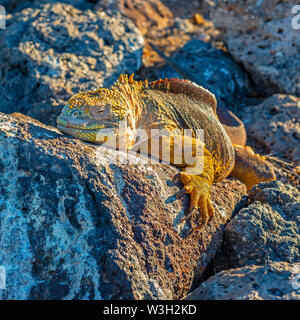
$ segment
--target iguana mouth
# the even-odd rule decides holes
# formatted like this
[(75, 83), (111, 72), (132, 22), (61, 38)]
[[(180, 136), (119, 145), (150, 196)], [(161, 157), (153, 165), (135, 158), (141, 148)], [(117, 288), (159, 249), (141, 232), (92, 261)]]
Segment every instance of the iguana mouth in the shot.
[(63, 132), (67, 133), (70, 132), (83, 132), (81, 131), (89, 132), (93, 132), (93, 131), (97, 132), (101, 129), (97, 128), (87, 128), (70, 126), (66, 126), (58, 124), (57, 127), (57, 128)]
[(115, 132), (111, 129), (107, 128), (100, 127), (102, 128), (76, 128), (69, 126), (60, 125), (58, 124), (57, 126), (59, 130), (63, 132), (64, 134), (72, 136), (76, 138), (78, 138), (84, 141), (97, 143), (98, 144), (102, 144), (115, 136)]
[(75, 137), (88, 142), (92, 141), (96, 143), (101, 144), (111, 138), (116, 135), (114, 128), (110, 128), (105, 125), (93, 122), (89, 123), (85, 121), (80, 119), (76, 119), (76, 121), (67, 121), (62, 117), (57, 118), (57, 128), (65, 134)]
[(62, 117), (58, 117), (57, 120), (57, 127), (61, 130), (62, 130), (88, 131), (99, 130), (104, 128), (107, 127), (103, 125), (96, 122), (93, 122), (89, 123), (84, 120), (80, 119), (76, 119), (76, 121), (71, 122), (67, 121)]

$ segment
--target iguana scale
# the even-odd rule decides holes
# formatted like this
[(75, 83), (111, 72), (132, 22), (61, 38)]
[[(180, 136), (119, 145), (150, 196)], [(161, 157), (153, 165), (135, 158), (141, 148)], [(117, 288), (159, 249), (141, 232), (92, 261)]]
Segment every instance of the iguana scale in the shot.
[[(183, 170), (175, 177), (179, 178), (184, 185), (178, 196), (184, 193), (190, 194), (190, 212), (185, 218), (193, 217), (191, 224), (195, 227), (195, 220), (200, 225), (213, 217), (214, 210), (210, 200), (210, 186), (215, 182), (220, 181), (230, 174), (244, 182), (249, 190), (257, 183), (275, 179), (275, 175), (271, 165), (264, 157), (254, 153), (250, 147), (244, 146), (245, 138), (240, 120), (236, 117), (237, 127), (231, 126), (234, 115), (228, 115), (224, 109), (219, 112), (219, 120), (217, 109), (217, 103), (214, 95), (204, 88), (188, 80), (176, 79), (167, 79), (151, 82), (134, 80), (132, 76), (120, 75), (119, 80), (109, 89), (105, 88), (76, 94), (70, 98), (57, 120), (58, 127), (62, 132), (88, 142), (99, 143), (99, 132), (106, 132), (108, 139), (116, 136), (120, 121), (127, 121), (125, 150), (134, 148), (142, 153), (149, 153), (151, 144), (151, 129), (163, 129), (171, 134), (160, 137), (161, 143), (157, 158), (163, 159), (162, 148), (169, 148), (174, 151), (177, 143), (182, 143), (183, 139), (180, 135), (184, 129), (192, 129), (193, 134), (198, 129), (204, 129), (204, 141), (199, 141), (195, 133), (189, 137), (184, 137), (193, 147), (203, 144), (203, 153), (190, 164), (183, 156), (181, 164), (175, 161), (175, 154), (171, 153), (170, 162)], [(147, 139), (137, 140), (136, 131), (140, 128), (144, 129), (149, 134)], [(197, 215), (200, 210), (201, 219), (197, 219)], [(175, 139), (173, 133), (177, 129)]]

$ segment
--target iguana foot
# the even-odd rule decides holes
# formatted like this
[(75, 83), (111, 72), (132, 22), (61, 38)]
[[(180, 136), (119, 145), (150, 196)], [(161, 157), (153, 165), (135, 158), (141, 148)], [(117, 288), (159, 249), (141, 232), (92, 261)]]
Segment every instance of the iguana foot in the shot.
[[(204, 224), (211, 220), (214, 215), (214, 209), (211, 203), (210, 198), (210, 187), (208, 183), (206, 183), (204, 179), (199, 176), (195, 175), (189, 175), (184, 172), (181, 172), (175, 176), (174, 179), (179, 178), (184, 185), (184, 186), (176, 195), (177, 198), (181, 196), (186, 193), (190, 194), (190, 210), (188, 214), (180, 221), (183, 222), (190, 218), (191, 218), (191, 225), (193, 229), (198, 229)], [(200, 219), (198, 218), (199, 214), (199, 208), (200, 210)]]

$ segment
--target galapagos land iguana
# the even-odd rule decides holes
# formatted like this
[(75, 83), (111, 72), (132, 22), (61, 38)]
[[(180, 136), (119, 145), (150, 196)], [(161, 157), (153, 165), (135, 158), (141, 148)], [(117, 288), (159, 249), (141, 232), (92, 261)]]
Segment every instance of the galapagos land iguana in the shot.
[[(256, 184), (260, 182), (274, 180), (275, 174), (271, 164), (262, 156), (254, 153), (250, 147), (245, 145), (246, 136), (242, 122), (233, 114), (228, 112), (224, 107), (217, 110), (217, 104), (215, 96), (204, 88), (188, 80), (176, 79), (161, 79), (153, 82), (143, 81), (137, 81), (131, 76), (121, 74), (118, 80), (110, 89), (102, 88), (92, 91), (82, 92), (72, 96), (57, 119), (57, 126), (62, 132), (88, 142), (99, 143), (99, 132), (105, 131), (108, 139), (117, 136), (120, 121), (125, 121), (127, 126), (125, 149), (129, 150), (133, 148), (141, 153), (152, 154), (151, 145), (151, 129), (158, 129), (163, 130), (168, 133), (160, 137), (160, 146), (157, 154), (159, 159), (164, 160), (162, 149), (166, 148), (171, 150), (169, 161), (174, 165), (183, 169), (175, 178), (179, 178), (184, 186), (176, 196), (186, 193), (190, 194), (190, 211), (183, 220), (192, 217), (191, 222), (192, 228), (197, 228), (212, 218), (214, 214), (214, 209), (210, 200), (210, 186), (230, 175), (244, 182), (249, 190)], [(192, 133), (198, 129), (204, 129), (204, 141), (198, 141), (196, 135), (184, 137), (184, 142), (189, 142), (193, 146), (192, 154), (197, 145), (203, 145), (203, 153), (197, 157), (193, 163), (186, 161), (183, 156), (181, 163), (176, 162), (174, 152), (177, 143), (183, 143), (183, 138), (178, 133), (185, 129), (192, 129)], [(137, 129), (143, 129), (149, 134), (147, 139), (137, 140)], [(172, 132), (178, 135), (178, 140)]]

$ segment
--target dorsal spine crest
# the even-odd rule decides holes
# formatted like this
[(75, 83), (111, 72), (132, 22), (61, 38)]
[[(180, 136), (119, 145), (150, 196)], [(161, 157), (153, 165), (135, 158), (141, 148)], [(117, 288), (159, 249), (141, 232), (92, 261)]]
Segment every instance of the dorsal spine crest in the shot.
[(129, 76), (129, 78), (127, 74), (120, 74), (118, 81), (114, 84), (113, 85), (112, 87), (119, 87), (121, 85), (132, 85), (137, 87), (135, 88), (142, 88), (143, 84), (143, 82), (142, 81), (138, 81), (134, 80), (134, 73), (133, 73)]

